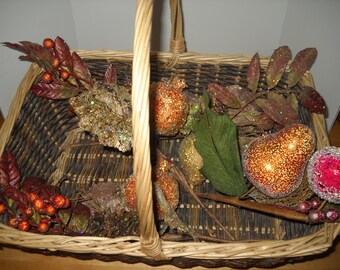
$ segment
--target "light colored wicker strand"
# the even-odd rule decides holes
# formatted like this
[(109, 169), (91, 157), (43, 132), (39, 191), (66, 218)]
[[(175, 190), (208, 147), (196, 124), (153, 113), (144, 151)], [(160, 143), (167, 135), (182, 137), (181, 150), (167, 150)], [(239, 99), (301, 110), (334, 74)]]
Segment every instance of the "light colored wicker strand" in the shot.
[[(269, 240), (248, 242), (242, 241), (218, 244), (214, 243), (192, 242), (191, 243), (181, 242), (162, 241), (163, 252), (169, 258), (180, 257), (184, 257), (196, 259), (237, 259), (256, 258), (261, 259), (265, 258), (294, 257), (306, 256), (316, 254), (326, 250), (332, 245), (332, 240), (339, 234), (340, 228), (339, 224), (326, 224), (322, 229), (311, 235), (290, 240)], [(138, 237), (121, 237), (112, 239), (101, 237), (88, 237), (84, 236), (74, 237), (59, 235), (43, 235), (25, 232), (21, 232), (16, 229), (0, 224), (0, 239), (2, 243), (37, 249), (45, 249), (53, 251), (62, 251), (76, 253), (88, 253), (112, 255), (117, 255), (121, 254), (142, 257), (146, 256), (141, 250)]]
[(138, 0), (135, 24), (134, 53), (132, 75), (132, 116), (133, 138), (133, 153), (134, 157), (133, 166), (133, 170), (136, 181), (137, 202), (139, 215), (142, 251), (147, 255), (155, 259), (166, 259), (162, 252), (159, 237), (154, 221), (151, 174), (150, 142), (149, 139), (150, 135), (149, 118), (149, 96), (150, 74), (150, 63), (149, 59), (153, 4), (153, 0)]

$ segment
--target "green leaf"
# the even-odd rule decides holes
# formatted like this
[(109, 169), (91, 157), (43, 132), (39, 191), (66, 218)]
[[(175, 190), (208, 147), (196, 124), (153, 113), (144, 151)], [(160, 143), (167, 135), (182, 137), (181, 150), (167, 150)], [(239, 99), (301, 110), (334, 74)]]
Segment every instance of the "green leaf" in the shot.
[(205, 112), (203, 117), (201, 120), (194, 123), (193, 127), (196, 137), (195, 147), (203, 159), (204, 165), (200, 171), (207, 177), (217, 191), (225, 194), (238, 196), (246, 192), (247, 188), (244, 181), (237, 140), (237, 134), (236, 127), (226, 115), (218, 116), (213, 113), (209, 108), (209, 96), (205, 91), (204, 95), (205, 105)]

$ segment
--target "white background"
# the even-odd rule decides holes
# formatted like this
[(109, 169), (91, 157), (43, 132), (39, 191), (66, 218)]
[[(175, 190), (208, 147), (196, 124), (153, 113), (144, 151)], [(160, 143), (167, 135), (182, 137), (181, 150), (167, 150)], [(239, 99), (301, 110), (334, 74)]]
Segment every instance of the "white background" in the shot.
[[(188, 51), (205, 53), (242, 54), (253, 55), (256, 51), (261, 55), (271, 55), (274, 49), (282, 45), (289, 45), (294, 56), (299, 50), (309, 47), (316, 47), (318, 51), (318, 58), (312, 69), (316, 87), (325, 99), (328, 106), (327, 124), (329, 131), (339, 109), (340, 99), (340, 30), (340, 0), (182, 0), (185, 28), (185, 37)], [(6, 41), (15, 42), (26, 40), (41, 43), (44, 38), (60, 36), (67, 42), (71, 49), (99, 49), (132, 50), (135, 12), (135, 0), (0, 0), (0, 42)], [(6, 117), (12, 99), (20, 82), (30, 64), (16, 59), (21, 53), (0, 46), (0, 109)], [(152, 50), (168, 51), (170, 32), (170, 18), (168, 0), (155, 0), (153, 27)]]

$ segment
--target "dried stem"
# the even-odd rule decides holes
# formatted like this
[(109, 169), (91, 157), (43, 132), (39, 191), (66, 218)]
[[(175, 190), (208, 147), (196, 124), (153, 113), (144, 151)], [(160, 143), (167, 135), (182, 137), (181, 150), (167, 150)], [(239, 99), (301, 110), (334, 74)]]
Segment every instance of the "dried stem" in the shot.
[(196, 195), (201, 198), (214, 200), (215, 201), (233, 205), (235, 206), (257, 211), (289, 219), (303, 222), (308, 223), (309, 219), (307, 215), (302, 213), (296, 212), (296, 211), (283, 208), (276, 206), (266, 204), (262, 204), (254, 201), (249, 201), (241, 200), (237, 197), (231, 196), (227, 196), (219, 194), (215, 194), (197, 193)]

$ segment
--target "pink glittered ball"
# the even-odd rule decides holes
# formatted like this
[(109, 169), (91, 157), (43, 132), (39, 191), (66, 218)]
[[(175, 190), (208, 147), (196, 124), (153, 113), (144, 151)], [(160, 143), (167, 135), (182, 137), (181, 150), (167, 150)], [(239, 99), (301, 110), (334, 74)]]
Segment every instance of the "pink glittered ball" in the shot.
[(311, 189), (320, 197), (330, 202), (338, 204), (340, 203), (340, 148), (332, 146), (328, 146), (314, 153), (309, 162), (307, 169), (308, 175), (308, 179)]

